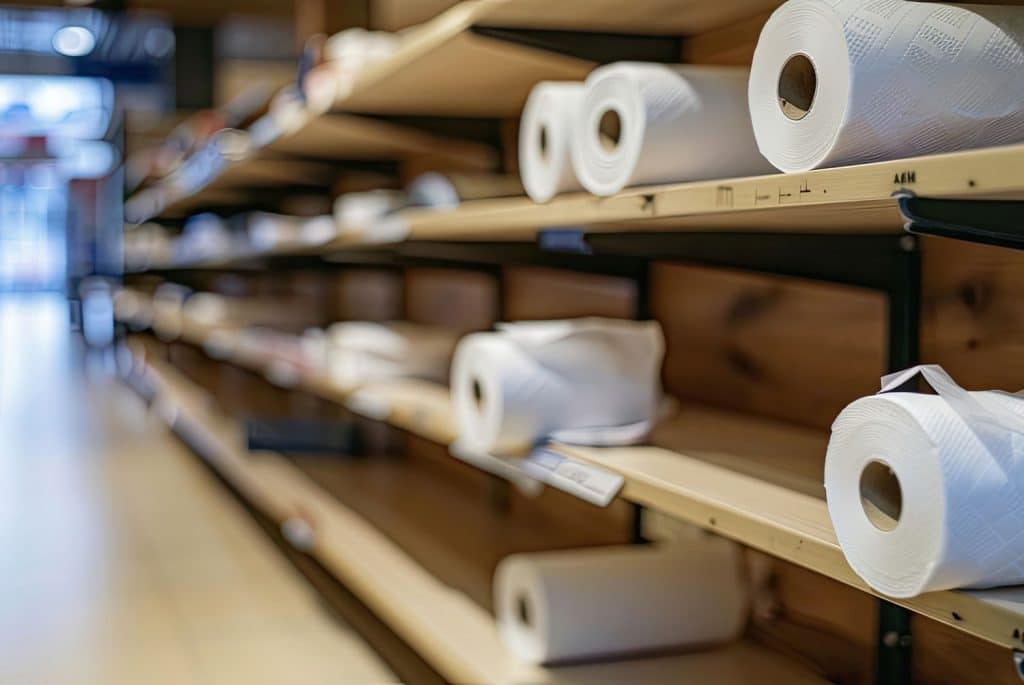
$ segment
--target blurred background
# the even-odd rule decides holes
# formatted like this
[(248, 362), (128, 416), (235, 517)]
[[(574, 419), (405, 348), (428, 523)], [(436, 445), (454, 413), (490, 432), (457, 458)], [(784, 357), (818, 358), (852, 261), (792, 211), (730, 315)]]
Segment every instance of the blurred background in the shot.
[(330, 28), (313, 3), (273, 0), (220, 2), (172, 1), (114, 2), (26, 3), (0, 6), (0, 216), (5, 227), (0, 236), (0, 291), (75, 291), (79, 280), (89, 273), (116, 277), (120, 266), (121, 216), (124, 190), (138, 186), (159, 167), (168, 167), (214, 131), (250, 119), (273, 91), (293, 79), (304, 36)]

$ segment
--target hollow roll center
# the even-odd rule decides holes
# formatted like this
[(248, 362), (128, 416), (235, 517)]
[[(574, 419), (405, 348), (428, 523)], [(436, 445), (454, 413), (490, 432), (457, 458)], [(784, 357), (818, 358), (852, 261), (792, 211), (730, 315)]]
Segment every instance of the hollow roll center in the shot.
[(888, 465), (880, 461), (871, 461), (861, 474), (860, 483), (861, 504), (868, 519), (877, 529), (884, 531), (893, 530), (899, 522), (902, 509), (902, 492), (898, 478)]
[(516, 615), (521, 623), (526, 626), (530, 626), (532, 621), (532, 614), (529, 601), (525, 595), (519, 595), (516, 600)]
[(602, 145), (607, 152), (614, 152), (620, 143), (622, 122), (619, 113), (613, 109), (608, 109), (602, 115), (600, 119), (598, 133)]
[(795, 54), (787, 61), (780, 74), (778, 85), (778, 99), (780, 107), (784, 115), (791, 120), (798, 121), (807, 116), (813, 106), (817, 85), (817, 76), (813, 63), (805, 54)]
[(548, 155), (548, 132), (546, 126), (541, 126), (539, 132), (539, 147), (540, 157), (543, 159), (547, 159)]
[(483, 396), (483, 392), (481, 384), (478, 378), (474, 378), (472, 382), (472, 392), (473, 398), (478, 407), (482, 404)]

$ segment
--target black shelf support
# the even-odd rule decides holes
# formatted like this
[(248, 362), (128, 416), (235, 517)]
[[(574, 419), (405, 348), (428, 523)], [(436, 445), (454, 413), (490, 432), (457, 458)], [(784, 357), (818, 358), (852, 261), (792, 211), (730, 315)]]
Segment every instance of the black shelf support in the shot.
[(1024, 201), (933, 199), (918, 197), (908, 193), (897, 196), (899, 209), (905, 219), (905, 228), (909, 233), (944, 237), (990, 245), (1024, 250)]

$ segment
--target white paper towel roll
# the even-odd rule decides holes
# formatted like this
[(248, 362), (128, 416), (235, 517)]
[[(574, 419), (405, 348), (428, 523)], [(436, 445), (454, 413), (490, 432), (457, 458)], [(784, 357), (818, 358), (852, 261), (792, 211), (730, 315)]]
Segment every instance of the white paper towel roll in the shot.
[[(834, 422), (825, 465), (825, 483), (829, 511), (841, 548), (852, 568), (876, 591), (894, 597), (911, 597), (927, 591), (966, 587), (986, 587), (1024, 582), (1024, 398), (1000, 392), (965, 392), (939, 366), (916, 367), (883, 379), (883, 393), (857, 400), (845, 409)], [(920, 371), (939, 395), (884, 391), (896, 389)]]
[(336, 237), (338, 232), (336, 223), (333, 215), (323, 215), (305, 218), (301, 221), (300, 236), (300, 240), (305, 243), (310, 244), (319, 244), (328, 242)]
[(304, 222), (303, 217), (298, 217), (266, 212), (251, 212), (247, 218), (247, 229), (251, 245), (259, 249), (270, 249), (285, 244), (301, 241)]
[(402, 191), (382, 189), (344, 194), (338, 197), (334, 205), (334, 214), (336, 223), (340, 231), (344, 233), (367, 233), (372, 232), (377, 223), (387, 215), (399, 209), (405, 204), (406, 196)]
[(367, 322), (342, 322), (328, 328), (328, 362), (331, 378), (343, 388), (353, 388), (369, 382), (405, 377), (441, 381), (446, 377), (458, 337), (457, 333), (447, 329), (402, 322), (379, 323)]
[(747, 100), (748, 70), (739, 67), (685, 66), (624, 62), (595, 69), (588, 77), (579, 121), (575, 129), (572, 149), (573, 167), (582, 185), (596, 195), (607, 196), (633, 185), (654, 184), (767, 173), (773, 169), (757, 150), (752, 131)]
[(582, 444), (619, 444), (642, 440), (654, 420), (660, 389), (659, 377), (664, 348), (662, 330), (656, 322), (636, 322), (609, 319), (589, 318), (575, 320), (502, 324), (497, 332), (472, 334), (461, 341), (452, 360), (451, 391), (459, 442), (464, 449), (489, 454), (520, 454), (546, 436)]
[(521, 119), (519, 137), (519, 163), (523, 185), (530, 198), (539, 203), (550, 201), (556, 194), (583, 189), (572, 167), (571, 150), (572, 135), (580, 119), (580, 109), (585, 91), (582, 82), (541, 82), (533, 88), (526, 102)]
[(223, 324), (229, 320), (231, 313), (229, 299), (213, 293), (195, 293), (185, 301), (183, 308), (183, 315), (184, 319), (201, 325), (210, 327)]
[(1024, 137), (1024, 7), (963, 6), (895, 0), (790, 0), (775, 12), (764, 27), (753, 58), (749, 89), (750, 109), (758, 144), (764, 155), (782, 171), (803, 171), (818, 167), (860, 163), (1023, 141)]
[(496, 618), (503, 641), (519, 657), (535, 663), (551, 663), (679, 647), (707, 646), (735, 639), (745, 626), (748, 603), (739, 547), (726, 539), (706, 536), (689, 541), (655, 546), (628, 546), (514, 555), (503, 560), (496, 571), (494, 585)]

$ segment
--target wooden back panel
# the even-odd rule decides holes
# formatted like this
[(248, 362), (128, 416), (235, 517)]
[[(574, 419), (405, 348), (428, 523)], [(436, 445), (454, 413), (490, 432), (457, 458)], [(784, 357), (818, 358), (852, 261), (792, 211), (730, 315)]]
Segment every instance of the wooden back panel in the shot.
[(668, 347), (663, 377), (667, 391), (679, 397), (815, 427), (827, 428), (841, 408), (857, 397), (874, 392), (884, 368), (887, 305), (883, 295), (870, 291), (803, 280), (678, 264), (658, 263), (651, 272), (651, 312), (663, 324)]

